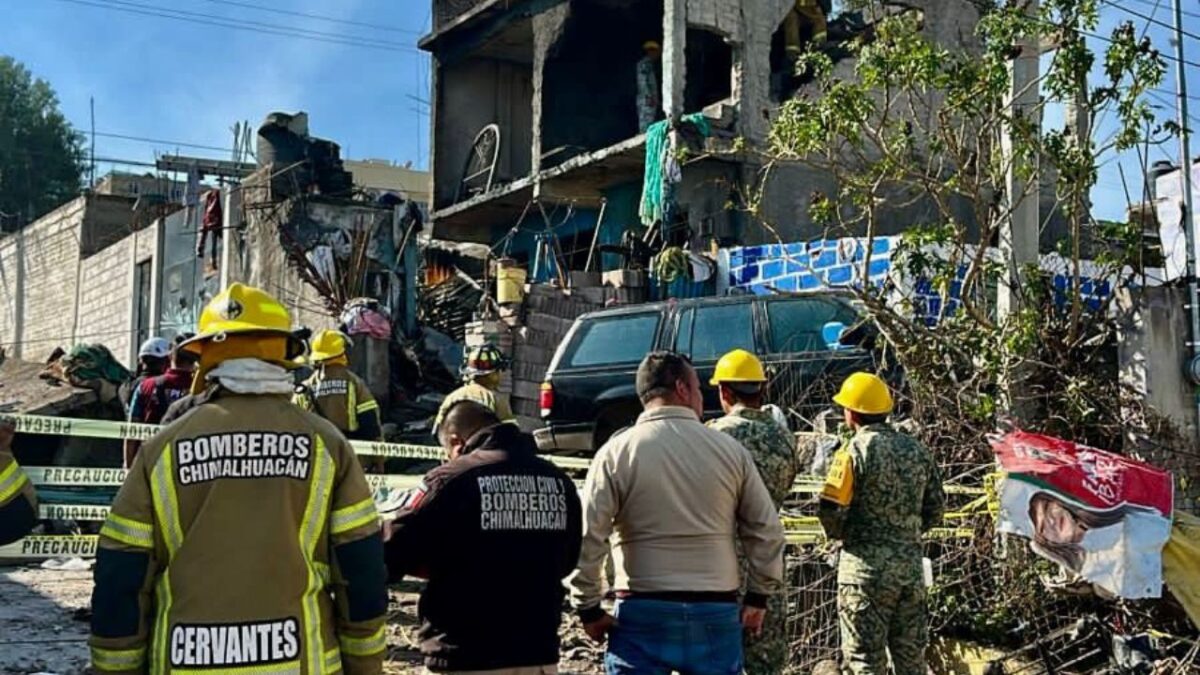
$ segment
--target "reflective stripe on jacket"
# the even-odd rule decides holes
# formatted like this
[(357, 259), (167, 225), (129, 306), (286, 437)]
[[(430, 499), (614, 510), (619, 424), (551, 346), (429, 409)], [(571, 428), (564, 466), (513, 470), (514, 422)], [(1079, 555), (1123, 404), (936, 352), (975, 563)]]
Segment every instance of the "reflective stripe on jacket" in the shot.
[(0, 449), (0, 545), (11, 543), (24, 537), (37, 524), (37, 503), (34, 488), (9, 451)]
[(294, 402), (304, 408), (316, 412), (329, 421), (350, 438), (358, 440), (381, 440), (382, 433), (379, 418), (379, 406), (366, 383), (344, 365), (324, 364), (304, 384), (308, 391), (295, 397)]
[(145, 672), (206, 671), (230, 673), (380, 673), (385, 649), (386, 577), (377, 515), (369, 487), (348, 443), (331, 424), (290, 404), (286, 397), (241, 395), (225, 392), (189, 412), (144, 443), (101, 531), (95, 576), (91, 645), (93, 666), (99, 672)]

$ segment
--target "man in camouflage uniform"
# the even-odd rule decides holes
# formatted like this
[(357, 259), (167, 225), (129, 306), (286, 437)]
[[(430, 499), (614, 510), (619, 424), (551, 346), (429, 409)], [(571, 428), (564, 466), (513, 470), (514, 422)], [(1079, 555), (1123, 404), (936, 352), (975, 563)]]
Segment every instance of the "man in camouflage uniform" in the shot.
[(942, 520), (945, 500), (939, 468), (931, 452), (915, 439), (892, 428), (886, 420), (894, 405), (888, 387), (879, 377), (866, 373), (855, 373), (846, 380), (834, 401), (845, 410), (845, 420), (856, 434), (835, 456), (821, 495), (820, 519), (829, 537), (843, 542), (838, 571), (838, 609), (844, 671), (858, 675), (887, 674), (889, 652), (896, 675), (926, 675), (925, 650), (928, 641), (926, 601), (922, 567), (921, 535)]
[[(790, 431), (779, 424), (771, 413), (762, 410), (766, 373), (759, 359), (747, 351), (739, 349), (725, 354), (718, 363), (711, 384), (719, 388), (721, 404), (726, 415), (709, 423), (710, 427), (730, 435), (748, 449), (777, 509), (781, 507), (790, 492), (798, 471), (795, 440)], [(748, 632), (744, 637), (744, 668), (747, 675), (781, 674), (788, 660), (788, 644), (786, 632), (786, 592), (770, 596), (762, 632), (756, 635)], [(743, 582), (745, 577), (745, 562), (742, 558)]]

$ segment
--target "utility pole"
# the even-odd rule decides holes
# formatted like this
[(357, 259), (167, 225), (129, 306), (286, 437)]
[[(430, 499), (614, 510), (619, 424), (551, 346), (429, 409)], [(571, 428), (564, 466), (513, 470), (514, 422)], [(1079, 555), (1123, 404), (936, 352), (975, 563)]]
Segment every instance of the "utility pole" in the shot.
[[(1006, 187), (1009, 215), (999, 226), (999, 247), (1004, 269), (998, 284), (997, 313), (1000, 323), (1020, 309), (1026, 267), (1038, 263), (1040, 215), (1040, 176), (1037, 156), (1024, 161), (1016, 150), (1017, 130), (1010, 125), (1002, 131), (1001, 149), (1006, 165)], [(1036, 35), (1024, 35), (1016, 46), (1017, 53), (1010, 63), (1010, 90), (1006, 106), (1013, 120), (1022, 119), (1033, 128), (1034, 133), (1040, 133), (1040, 83), (1039, 60), (1041, 52), (1041, 38)], [(1007, 374), (1005, 385), (1008, 413), (1019, 423), (1031, 416), (1030, 403), (1025, 390), (1029, 367), (1020, 364)], [(1028, 0), (1025, 9), (1027, 15), (1037, 17), (1039, 0)], [(1034, 167), (1024, 166), (1025, 161), (1034, 162)]]
[[(1187, 370), (1194, 384), (1200, 384), (1197, 376), (1200, 371), (1200, 292), (1197, 285), (1197, 244), (1193, 206), (1193, 193), (1192, 176), (1193, 162), (1191, 158), (1186, 67), (1184, 47), (1181, 0), (1173, 0), (1174, 26), (1174, 41), (1176, 64), (1178, 123), (1181, 130), (1180, 143), (1179, 172), (1182, 182), (1183, 206), (1183, 225), (1187, 250), (1187, 272), (1191, 330), (1190, 334), (1191, 362)], [(1200, 407), (1200, 391), (1195, 404)]]
[[(998, 287), (997, 311), (1000, 321), (1019, 309), (1024, 266), (1037, 262), (1040, 218), (1039, 201), (1039, 173), (1035, 170), (1028, 180), (1022, 177), (1022, 167), (1015, 151), (1015, 130), (1010, 127), (1004, 130), (1000, 145), (1007, 167), (1006, 187), (1009, 203), (1009, 216), (1000, 226), (999, 246), (1005, 268)], [(1039, 76), (1040, 39), (1036, 35), (1024, 37), (1017, 46), (1018, 52), (1010, 63), (1010, 91), (1007, 103), (1008, 112), (1014, 118), (1023, 118), (1040, 131), (1039, 95), (1040, 91)], [(1026, 6), (1026, 13), (1034, 17), (1038, 11), (1038, 0), (1029, 0)]]
[(96, 141), (94, 97), (89, 97), (90, 113), (90, 129), (91, 133), (90, 152), (89, 189), (94, 189), (96, 184), (95, 145)]

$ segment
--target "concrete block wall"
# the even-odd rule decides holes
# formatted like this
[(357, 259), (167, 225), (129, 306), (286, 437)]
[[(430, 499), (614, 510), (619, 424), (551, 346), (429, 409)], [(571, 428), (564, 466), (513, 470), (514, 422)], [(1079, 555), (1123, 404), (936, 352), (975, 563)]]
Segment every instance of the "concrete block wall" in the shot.
[(18, 339), (16, 335), (19, 311), (17, 300), (18, 294), (21, 293), (20, 267), (21, 263), (17, 235), (13, 234), (0, 241), (0, 347), (4, 348), (10, 356), (20, 356), (20, 346), (13, 343)]
[(134, 351), (133, 321), (136, 301), (134, 288), (133, 267), (139, 259), (136, 255), (139, 247), (137, 239), (153, 239), (153, 229), (148, 236), (135, 233), (84, 260), (79, 296), (77, 342), (101, 343), (108, 347), (115, 357), (128, 367), (132, 366)]
[(70, 346), (72, 333), (78, 276), (81, 271), (79, 238), (87, 201), (82, 197), (66, 204), (29, 226), (21, 235), (24, 239), (24, 316), (23, 329), (20, 335), (4, 335), (5, 342), (18, 340), (22, 342), (21, 357), (27, 360), (43, 360), (59, 345)]
[[(22, 231), (0, 240), (0, 343), (12, 356), (32, 361), (43, 361), (57, 346), (68, 348), (77, 342), (102, 342), (128, 367), (132, 361), (131, 330), (135, 299), (132, 286), (134, 262), (153, 257), (155, 249), (154, 227), (135, 232), (87, 257), (81, 256), (81, 237), (92, 203), (81, 196), (45, 216)], [(114, 222), (112, 215), (120, 204), (105, 201), (106, 215), (92, 223), (103, 222), (105, 230), (111, 233), (128, 226)], [(23, 247), (23, 295), (18, 288), (18, 253)], [(22, 326), (18, 326), (17, 315), (23, 312)]]

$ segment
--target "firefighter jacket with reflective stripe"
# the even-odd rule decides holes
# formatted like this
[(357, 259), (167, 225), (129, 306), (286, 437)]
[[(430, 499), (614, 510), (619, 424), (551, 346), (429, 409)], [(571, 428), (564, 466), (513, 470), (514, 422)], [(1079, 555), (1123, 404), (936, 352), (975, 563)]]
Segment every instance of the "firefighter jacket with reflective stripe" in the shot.
[(294, 398), (294, 402), (306, 409), (316, 412), (331, 422), (349, 438), (356, 440), (377, 441), (382, 439), (378, 404), (366, 383), (344, 365), (324, 364), (303, 384), (303, 391)]
[(346, 439), (328, 422), (291, 404), (286, 396), (240, 395), (225, 391), (171, 423), (143, 445), (101, 531), (95, 573), (91, 644), (93, 668), (98, 672), (320, 673), (380, 673), (385, 648), (386, 576), (377, 512), (366, 479)]
[(392, 524), (392, 535), (386, 546), (389, 572), (397, 581), (407, 574), (429, 577), (418, 611), (422, 624), (418, 636), (427, 667), (435, 671), (471, 671), (557, 664), (559, 657), (559, 633), (565, 590), (563, 581), (575, 568), (580, 549), (582, 520), (580, 500), (573, 482), (562, 470), (536, 455), (534, 440), (513, 424), (502, 423), (474, 434), (463, 455), (427, 474)]
[(37, 502), (34, 488), (9, 451), (5, 449), (0, 449), (0, 545), (11, 543), (24, 537), (37, 522), (36, 511)]

